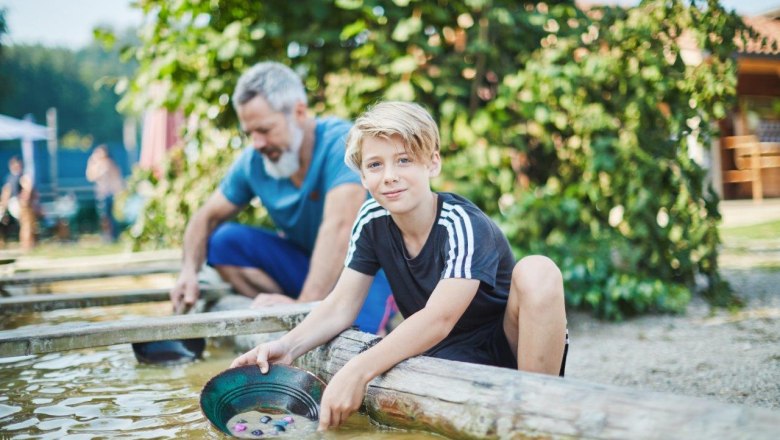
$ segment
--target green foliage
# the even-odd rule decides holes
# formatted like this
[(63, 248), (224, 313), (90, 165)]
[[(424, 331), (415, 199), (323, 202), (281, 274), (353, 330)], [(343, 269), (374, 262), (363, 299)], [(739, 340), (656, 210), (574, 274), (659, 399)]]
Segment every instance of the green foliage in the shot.
[[(705, 171), (689, 158), (689, 144), (694, 140), (708, 145), (715, 121), (723, 117), (736, 91), (733, 38), (742, 26), (738, 17), (724, 13), (714, 1), (700, 8), (683, 6), (682, 2), (645, 2), (635, 9), (597, 8), (579, 20), (579, 32), (557, 36), (555, 44), (535, 53), (520, 72), (505, 77), (497, 99), (487, 107), (505, 120), (518, 121), (506, 143), (514, 143), (527, 165), (519, 170), (530, 182), (526, 191), (513, 191), (501, 220), (519, 253), (547, 252), (561, 264), (567, 283), (567, 299), (571, 305), (588, 307), (609, 318), (651, 310), (682, 311), (698, 278), (706, 280), (705, 294), (719, 304), (732, 300), (717, 271), (718, 220), (717, 199), (704, 182)], [(678, 38), (688, 28), (713, 55), (708, 63), (688, 67), (682, 61)]]
[[(120, 105), (135, 110), (162, 106), (182, 110), (200, 124), (185, 133), (185, 143), (200, 154), (170, 169), (166, 179), (158, 181), (142, 226), (136, 230), (138, 243), (178, 245), (187, 218), (217, 184), (231, 147), (240, 146), (229, 97), (240, 72), (257, 61), (271, 59), (291, 65), (303, 76), (314, 110), (352, 117), (380, 99), (414, 100), (425, 105), (439, 122), (446, 169), (437, 189), (456, 191), (470, 198), (500, 222), (519, 256), (535, 253), (552, 255), (564, 272), (568, 302), (612, 319), (639, 312), (683, 310), (698, 279), (707, 279), (705, 293), (716, 302), (729, 301), (728, 288), (717, 278), (717, 197), (705, 185), (703, 170), (687, 156), (692, 140), (708, 145), (714, 120), (723, 117), (735, 94), (734, 36), (745, 28), (738, 16), (724, 12), (717, 2), (647, 1), (632, 9), (594, 8), (584, 13), (570, 1), (551, 4), (503, 0), (458, 0), (444, 1), (312, 0), (303, 2), (231, 0), (183, 2), (144, 0), (139, 5), (150, 19), (141, 33), (142, 45), (125, 49), (125, 56), (138, 61), (140, 67)], [(705, 63), (689, 67), (683, 62), (678, 39), (686, 29), (712, 57)]]

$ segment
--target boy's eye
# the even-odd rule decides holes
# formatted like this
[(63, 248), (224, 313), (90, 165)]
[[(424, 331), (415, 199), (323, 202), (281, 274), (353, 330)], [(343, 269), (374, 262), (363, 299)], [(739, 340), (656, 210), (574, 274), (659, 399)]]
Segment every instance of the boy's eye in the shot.
[(397, 161), (401, 164), (408, 164), (412, 163), (412, 162), (411, 158), (406, 157), (402, 157)]
[(370, 170), (370, 169), (374, 169), (380, 166), (380, 163), (378, 162), (370, 162), (366, 164), (365, 167)]

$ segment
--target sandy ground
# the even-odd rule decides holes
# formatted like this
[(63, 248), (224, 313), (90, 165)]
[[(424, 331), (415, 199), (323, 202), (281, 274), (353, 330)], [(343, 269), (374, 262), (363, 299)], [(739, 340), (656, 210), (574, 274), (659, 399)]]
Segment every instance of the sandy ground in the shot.
[[(741, 311), (712, 310), (701, 298), (694, 297), (684, 316), (647, 316), (618, 323), (607, 323), (580, 312), (570, 312), (568, 316), (571, 341), (566, 373), (568, 377), (650, 391), (668, 392), (683, 395), (700, 397), (726, 402), (780, 410), (780, 247), (767, 249), (766, 243), (759, 243), (762, 251), (736, 255), (725, 249), (721, 260), (722, 274), (747, 304)], [(747, 260), (757, 258), (764, 264), (774, 265), (776, 269), (756, 269), (755, 264), (745, 264)]]

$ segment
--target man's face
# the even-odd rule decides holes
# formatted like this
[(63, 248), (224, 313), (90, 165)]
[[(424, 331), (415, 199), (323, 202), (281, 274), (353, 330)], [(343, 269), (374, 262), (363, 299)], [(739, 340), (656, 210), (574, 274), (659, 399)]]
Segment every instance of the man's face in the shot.
[(262, 97), (257, 96), (239, 107), (237, 112), (241, 128), (245, 135), (252, 143), (255, 149), (265, 157), (266, 170), (272, 177), (279, 178), (289, 177), (297, 171), (299, 164), (299, 153), (303, 138), (303, 131), (293, 116), (273, 110)]

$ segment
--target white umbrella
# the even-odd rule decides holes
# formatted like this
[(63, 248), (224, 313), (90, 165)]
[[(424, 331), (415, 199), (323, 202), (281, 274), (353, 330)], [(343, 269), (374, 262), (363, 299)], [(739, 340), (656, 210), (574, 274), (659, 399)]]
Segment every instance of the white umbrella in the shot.
[(0, 140), (24, 139), (29, 140), (43, 140), (47, 139), (47, 127), (35, 124), (29, 121), (16, 119), (5, 115), (0, 115)]

